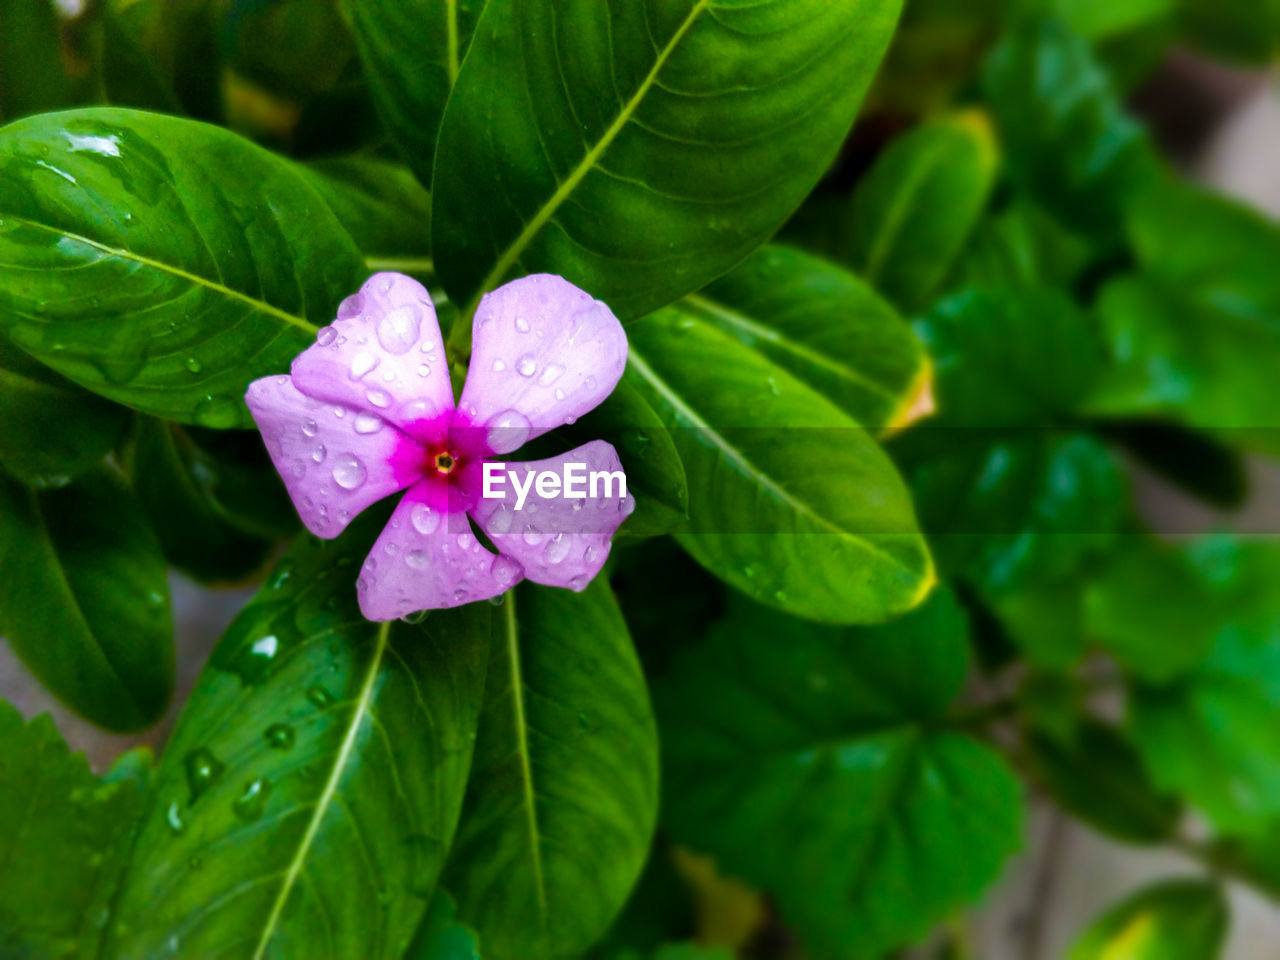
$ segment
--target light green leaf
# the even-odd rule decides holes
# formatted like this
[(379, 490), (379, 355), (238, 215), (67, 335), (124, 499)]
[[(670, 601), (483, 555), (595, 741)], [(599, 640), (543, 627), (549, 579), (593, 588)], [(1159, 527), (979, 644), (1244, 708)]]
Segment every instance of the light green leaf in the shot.
[(1280, 552), (1270, 542), (1216, 538), (1200, 542), (1189, 552), (1193, 563), (1218, 597), (1224, 616), (1206, 657), (1193, 670), (1161, 686), (1138, 685), (1131, 696), (1130, 733), (1154, 782), (1163, 789), (1182, 794), (1225, 834), (1256, 836), (1271, 831), (1280, 815), (1280, 727), (1275, 720), (1280, 707), (1280, 608), (1275, 587), (1280, 581)]
[(603, 577), (581, 594), (525, 585), (508, 594), (499, 612), (472, 777), (445, 882), (458, 901), (460, 917), (478, 930), (487, 960), (542, 960), (578, 955), (602, 935), (624, 903), (647, 857), (656, 816), (658, 764), (656, 732), (645, 683), (621, 613)]
[(1224, 946), (1229, 919), (1227, 900), (1219, 885), (1213, 881), (1173, 880), (1145, 888), (1103, 914), (1076, 943), (1067, 955), (1067, 960), (1217, 960)]
[(681, 303), (683, 307), (761, 354), (821, 394), (862, 425), (878, 429), (896, 426), (927, 381), (929, 368), (920, 344), (897, 312), (863, 282), (836, 265), (794, 249), (770, 244), (752, 253), (737, 269)]
[(341, 0), (343, 10), (350, 23), (378, 111), (389, 135), (422, 184), (430, 185), (437, 137), (446, 104), (485, 0), (381, 0), (375, 4), (357, 0)]
[(993, 751), (939, 723), (967, 673), (967, 641), (965, 619), (949, 593), (938, 593), (917, 612), (886, 626), (845, 631), (808, 625), (752, 606), (714, 627), (706, 642), (681, 656), (654, 693), (664, 733), (664, 821), (677, 841), (714, 856), (721, 870), (773, 894), (785, 922), (794, 927), (814, 957), (872, 957), (912, 940), (982, 892), (1022, 840), (1019, 783)]
[(100, 108), (37, 116), (0, 128), (0, 330), (37, 359), (94, 392), (163, 418), (221, 428), (252, 425), (241, 397), (251, 379), (283, 370), (366, 274), (361, 256), (329, 208), (287, 162), (226, 131), (186, 120), (129, 110)]
[(116, 731), (139, 730), (157, 721), (169, 702), (174, 682), (174, 654), (165, 563), (156, 536), (137, 498), (115, 471), (103, 467), (85, 474), (70, 487), (42, 492), (31, 491), (0, 475), (0, 551), (6, 576), (0, 579), (0, 631), (21, 659), (56, 697), (97, 725)]
[(430, 268), (430, 196), (405, 166), (372, 157), (351, 156), (324, 159), (296, 168), (305, 175), (313, 188), (323, 197), (367, 259), (377, 261), (373, 269), (394, 269), (406, 272)]
[(515, 275), (546, 271), (562, 275), (606, 302), (624, 320), (642, 315), (702, 286), (770, 236), (811, 190), (842, 143), (896, 23), (901, 0), (794, 0), (786, 4), (712, 0), (612, 0), (532, 0), (487, 4), (441, 123), (433, 185), (433, 249), (441, 278), (452, 299), (471, 308), (481, 294)]
[(122, 777), (94, 778), (82, 753), (72, 755), (47, 714), (26, 722), (9, 703), (0, 703), (0, 841), (0, 937), (0, 956), (36, 960), (47, 957), (62, 960), (96, 960), (115, 885), (123, 864), (144, 786)]
[(913, 311), (928, 305), (981, 215), (997, 173), (997, 153), (995, 139), (986, 115), (972, 110), (924, 123), (891, 144), (859, 183), (853, 197), (849, 264), (903, 310)]
[(154, 776), (152, 795), (118, 902), (112, 957), (143, 958), (167, 951), (183, 956), (398, 958), (404, 954), (431, 897), (460, 811), (482, 689), (492, 610), (485, 604), (434, 612), (423, 625), (367, 623), (358, 613), (354, 579), (381, 513), (363, 518), (339, 540), (323, 544), (304, 537), (228, 630), (202, 674)]
[(671, 431), (689, 480), (689, 525), (676, 535), (681, 545), (710, 572), (758, 600), (811, 619), (843, 623), (880, 621), (917, 604), (933, 584), (932, 564), (917, 527), (905, 486), (871, 435), (821, 395), (682, 304), (656, 312), (629, 327), (630, 352), (626, 380), (644, 395)]
[(124, 408), (91, 395), (0, 339), (0, 466), (7, 473), (34, 487), (60, 486), (101, 461), (119, 438), (130, 416)]

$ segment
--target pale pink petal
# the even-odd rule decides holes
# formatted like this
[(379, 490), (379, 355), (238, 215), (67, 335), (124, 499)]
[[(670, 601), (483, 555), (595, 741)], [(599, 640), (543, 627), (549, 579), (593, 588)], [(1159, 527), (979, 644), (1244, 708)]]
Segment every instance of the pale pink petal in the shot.
[(515, 450), (527, 440), (572, 421), (595, 407), (609, 395), (624, 371), (628, 347), (622, 326), (607, 306), (558, 276), (541, 273), (513, 281), (482, 298), (474, 317), (472, 357), (459, 408), (462, 426), (482, 429), (489, 452), (501, 454)]
[(415, 441), (376, 416), (347, 406), (318, 400), (298, 392), (287, 374), (259, 379), (249, 385), (245, 400), (304, 525), (317, 537), (335, 538), (356, 515), (377, 501), (416, 482), (425, 451)]
[(292, 372), (296, 388), (311, 396), (375, 413), (419, 439), (432, 440), (431, 434), (446, 426), (454, 403), (448, 368), (436, 314), (427, 291), (414, 279), (397, 273), (377, 273), (364, 283), (358, 292), (341, 303), (335, 323), (319, 331), (316, 342), (293, 361)]
[(474, 537), (464, 512), (449, 509), (448, 500), (422, 483), (412, 488), (401, 501), (366, 559), (357, 583), (360, 608), (367, 620), (386, 621), (420, 610), (452, 607), (491, 598), (507, 590), (522, 578), (521, 566), (513, 559), (493, 554)]
[[(624, 497), (615, 476), (623, 471), (616, 452), (610, 443), (598, 439), (559, 456), (538, 461), (512, 462), (501, 465), (515, 475), (501, 484), (492, 483), (493, 492), (502, 494), (501, 499), (484, 497), (482, 489), (471, 514), (500, 552), (519, 562), (530, 581), (582, 591), (607, 560), (613, 534), (634, 508), (634, 498), (627, 492)], [(519, 511), (515, 482), (523, 489), (529, 484), (528, 475), (548, 471), (563, 479), (566, 464), (581, 464), (585, 498), (569, 499), (561, 493), (554, 496), (539, 496), (536, 479)], [(611, 492), (601, 480), (593, 493), (585, 479), (594, 472), (615, 474)]]

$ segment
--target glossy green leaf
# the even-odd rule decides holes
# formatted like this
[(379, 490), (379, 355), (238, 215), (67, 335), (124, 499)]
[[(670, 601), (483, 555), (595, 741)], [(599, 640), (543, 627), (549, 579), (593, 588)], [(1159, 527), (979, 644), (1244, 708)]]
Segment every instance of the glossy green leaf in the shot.
[(1280, 552), (1268, 541), (1217, 538), (1197, 543), (1188, 555), (1217, 596), (1225, 614), (1207, 654), (1194, 669), (1161, 686), (1138, 685), (1132, 694), (1129, 721), (1131, 735), (1155, 784), (1183, 795), (1224, 833), (1244, 835), (1266, 834), (1280, 817), (1280, 729), (1274, 720), (1280, 707), (1280, 608), (1275, 587), (1280, 581)]
[(1038, 732), (1027, 740), (1027, 754), (1038, 780), (1065, 809), (1103, 832), (1127, 842), (1146, 844), (1160, 843), (1172, 838), (1179, 823), (1180, 805), (1175, 797), (1157, 790), (1142, 772), (1139, 756), (1116, 729), (1092, 720), (1078, 723), (1069, 739)]
[(1102, 349), (1090, 320), (1066, 294), (1045, 287), (1014, 290), (969, 291), (944, 300), (916, 323), (916, 329), (934, 364), (934, 393), (940, 419), (948, 426), (970, 428), (1029, 427), (1076, 408), (1085, 396), (1101, 366)]
[(121, 109), (101, 108), (31, 117), (0, 129), (0, 263), (0, 330), (34, 357), (95, 392), (163, 418), (213, 427), (249, 426), (251, 421), (241, 398), (249, 380), (284, 369), (366, 273), (361, 256), (329, 208), (288, 163), (226, 131), (185, 120)]
[(576, 956), (604, 932), (627, 898), (648, 854), (657, 810), (658, 765), (656, 732), (645, 683), (620, 611), (603, 577), (581, 594), (527, 585), (507, 594), (498, 618), (473, 772), (445, 883), (458, 900), (460, 916), (478, 931), (487, 960), (535, 960)]
[(682, 304), (649, 315), (628, 327), (630, 349), (627, 380), (645, 396), (671, 430), (689, 481), (689, 523), (676, 538), (703, 567), (753, 598), (811, 619), (843, 623), (880, 621), (917, 604), (933, 583), (932, 563), (917, 527), (905, 486), (871, 435), (821, 395)]
[(0, 339), (0, 467), (7, 473), (35, 487), (60, 486), (102, 460), (115, 444), (129, 419), (127, 410), (86, 392)]
[(354, 580), (381, 513), (361, 520), (337, 541), (320, 543), (305, 537), (231, 626), (205, 667), (154, 776), (152, 795), (118, 902), (112, 957), (141, 958), (168, 951), (185, 956), (398, 958), (403, 955), (431, 898), (461, 807), (482, 690), (492, 611), (485, 603), (432, 614), (422, 625), (368, 623), (358, 613)]
[(942, 570), (968, 578), (986, 597), (1000, 597), (1033, 583), (1051, 583), (1073, 574), (1087, 557), (1110, 546), (1128, 509), (1128, 489), (1118, 463), (1099, 441), (1088, 434), (1033, 427), (1011, 432), (925, 427), (906, 436), (894, 449), (911, 486), (924, 529)]
[(0, 91), (0, 122), (7, 122), (26, 115), (67, 107), (73, 102), (71, 86), (61, 54), (58, 11), (52, 0), (0, 0)]
[(0, 563), (6, 574), (0, 581), (0, 632), (27, 666), (54, 695), (95, 724), (116, 731), (138, 730), (157, 721), (168, 704), (174, 681), (174, 651), (165, 563), (156, 537), (138, 499), (116, 472), (104, 467), (83, 475), (75, 484), (59, 489), (36, 493), (0, 475)]
[(664, 733), (664, 821), (677, 841), (714, 856), (721, 870), (769, 892), (814, 957), (871, 957), (912, 940), (983, 891), (1021, 841), (1020, 789), (1016, 780), (994, 751), (939, 724), (967, 673), (965, 617), (945, 591), (912, 614), (887, 626), (842, 631), (805, 624), (753, 607), (718, 624), (703, 644), (680, 657), (655, 694)]
[[(392, 262), (375, 264), (373, 269), (395, 269), (410, 273), (409, 266), (429, 264), (430, 236), (430, 196), (405, 166), (371, 157), (350, 156), (318, 160), (299, 168), (307, 177), (312, 187), (323, 197), (367, 259)], [(404, 265), (393, 264), (397, 260), (407, 261)]]
[(180, 440), (179, 451), (201, 492), (220, 516), (235, 529), (262, 539), (280, 540), (291, 536), (299, 530), (300, 522), (296, 511), (257, 431), (227, 431), (185, 426), (175, 430), (175, 439)]
[(940, 118), (918, 126), (891, 144), (859, 183), (853, 197), (849, 264), (894, 303), (911, 312), (928, 305), (977, 222), (993, 185), (997, 170), (996, 142), (988, 120), (982, 112), (970, 111)]
[(454, 301), (467, 305), (514, 275), (545, 271), (560, 274), (603, 300), (624, 320), (655, 310), (723, 273), (776, 230), (817, 182), (844, 138), (892, 33), (901, 0), (795, 0), (786, 4), (692, 0), (601, 3), (597, 0), (532, 0), (487, 4), (441, 123), (433, 185), (433, 247), (441, 279)]
[(103, 927), (142, 796), (140, 786), (126, 778), (95, 779), (82, 753), (72, 755), (47, 714), (26, 722), (12, 706), (0, 700), (0, 850), (0, 955), (17, 960), (52, 958), (63, 960), (93, 960), (99, 956)]
[(1160, 172), (1153, 150), (1140, 126), (1126, 115), (1109, 78), (1094, 57), (1086, 40), (1056, 20), (1032, 21), (1011, 31), (991, 54), (984, 74), (985, 86), (997, 123), (1010, 177), (1067, 224), (1106, 241), (1115, 241), (1120, 234), (1122, 202), (1129, 189)]
[(177, 426), (148, 418), (140, 423), (131, 444), (127, 465), (135, 488), (157, 534), (167, 561), (200, 581), (238, 581), (263, 565), (273, 545), (270, 540), (248, 534), (232, 526), (208, 491), (206, 474), (194, 468), (194, 446)]
[(682, 302), (682, 306), (764, 356), (821, 394), (862, 425), (879, 429), (899, 423), (929, 374), (922, 348), (899, 314), (862, 281), (834, 264), (787, 247), (768, 245), (752, 253), (737, 269)]
[(1131, 674), (1147, 682), (1161, 684), (1191, 669), (1204, 658), (1228, 613), (1217, 588), (1182, 550), (1134, 534), (1123, 538), (1118, 547), (1090, 577), (1086, 597), (1086, 628), (1091, 639), (1118, 660)]
[(475, 933), (456, 919), (456, 905), (451, 896), (442, 889), (438, 889), (429, 906), (412, 944), (404, 956), (404, 960), (481, 960), (480, 948)]
[(342, 0), (342, 7), (349, 20), (383, 126), (423, 185), (430, 185), (437, 136), (447, 100), (455, 82), (484, 0), (382, 0), (373, 4), (362, 0)]
[(1222, 955), (1229, 920), (1228, 905), (1222, 889), (1216, 882), (1195, 880), (1171, 880), (1143, 889), (1100, 916), (1068, 952), (1066, 960), (1215, 960)]

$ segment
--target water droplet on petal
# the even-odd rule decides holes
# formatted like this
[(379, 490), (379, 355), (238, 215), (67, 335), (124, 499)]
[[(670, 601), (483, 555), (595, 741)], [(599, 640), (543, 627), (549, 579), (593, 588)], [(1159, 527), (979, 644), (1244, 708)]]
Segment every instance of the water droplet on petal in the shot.
[(515, 583), (522, 573), (522, 567), (518, 562), (507, 556), (500, 554), (494, 558), (490, 570), (491, 576), (501, 585), (505, 587)]
[(431, 372), (431, 367), (425, 363), (418, 365), (417, 372), (419, 376), (425, 378), (429, 376)]
[(545, 368), (542, 374), (538, 379), (538, 383), (543, 386), (549, 386), (557, 380), (564, 372), (565, 368), (557, 363), (550, 363)]
[(337, 335), (336, 329), (332, 326), (326, 326), (318, 330), (316, 335), (317, 343), (322, 346), (327, 346), (333, 343)]
[(425, 503), (419, 502), (412, 507), (410, 517), (412, 524), (417, 531), (424, 535), (430, 535), (438, 529), (441, 519), (439, 512), (433, 510)]
[(477, 542), (473, 536), (469, 533), (464, 532), (458, 535), (456, 539), (459, 548), (463, 550), (468, 550)]
[(591, 564), (597, 554), (596, 548), (592, 545), (588, 545), (583, 552), (583, 562)]
[(497, 372), (503, 372), (506, 368), (506, 363), (500, 358), (494, 360), (491, 366), (492, 371)]
[(418, 339), (420, 331), (420, 311), (416, 305), (408, 304), (390, 311), (382, 318), (377, 327), (377, 336), (379, 344), (387, 351), (395, 355), (400, 355), (409, 351)]
[(307, 437), (315, 437), (318, 431), (318, 426), (315, 420), (311, 419), (305, 419), (301, 425), (302, 433)]
[(522, 376), (529, 377), (533, 375), (537, 369), (536, 358), (531, 354), (525, 354), (519, 360), (517, 364), (517, 370)]
[(523, 534), (522, 538), (527, 545), (534, 546), (542, 542), (545, 535), (534, 530), (532, 524), (528, 524)]
[(429, 564), (429, 559), (425, 551), (416, 549), (408, 552), (405, 557), (405, 561), (406, 565), (413, 569), (420, 570), (427, 568)]
[(384, 408), (388, 406), (390, 402), (390, 397), (385, 391), (378, 389), (372, 389), (366, 392), (366, 399), (373, 405), (380, 408)]
[(367, 351), (361, 351), (354, 356), (350, 364), (349, 375), (352, 380), (360, 380), (377, 367), (380, 361), (376, 355)]
[(570, 539), (565, 537), (564, 533), (558, 533), (547, 544), (544, 553), (545, 558), (549, 564), (557, 564), (561, 562), (567, 557), (572, 545)]
[(585, 589), (590, 580), (584, 575), (578, 575), (571, 578), (569, 582), (569, 587), (576, 592), (580, 592)]
[(326, 451), (324, 444), (317, 444), (313, 450), (312, 454), (312, 458), (315, 463), (321, 463), (325, 459)]
[(529, 437), (532, 428), (529, 419), (517, 410), (509, 409), (499, 413), (490, 420), (487, 426), (486, 442), (490, 450), (499, 455), (514, 451), (524, 444)]
[(521, 333), (528, 333), (530, 329), (530, 324), (526, 319), (518, 315), (514, 319), (514, 325), (516, 330)]
[(380, 430), (385, 422), (376, 415), (362, 411), (357, 414), (353, 426), (356, 433), (366, 435), (374, 433)]
[(364, 465), (354, 456), (348, 453), (335, 458), (332, 474), (335, 482), (344, 489), (353, 490), (361, 486), (365, 481), (367, 474)]
[(510, 529), (514, 519), (514, 512), (503, 506), (493, 512), (487, 521), (486, 530), (489, 534), (500, 535), (507, 533)]

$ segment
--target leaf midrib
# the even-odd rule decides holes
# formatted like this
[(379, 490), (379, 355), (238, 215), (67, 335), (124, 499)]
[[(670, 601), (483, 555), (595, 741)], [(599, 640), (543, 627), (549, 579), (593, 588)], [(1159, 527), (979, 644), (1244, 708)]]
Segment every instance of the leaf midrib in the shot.
[(390, 623), (386, 622), (379, 625), (373, 654), (351, 717), (349, 725), (327, 781), (314, 807), (304, 835), (289, 865), (253, 955), (253, 960), (261, 960), (276, 931), (286, 902), (303, 869), (311, 847), (332, 802), (353, 750), (360, 729), (369, 713), (374, 688), (389, 641)]
[(653, 85), (666, 62), (697, 19), (710, 6), (711, 0), (698, 0), (657, 55), (651, 68), (610, 125), (582, 159), (501, 255), (472, 296), (463, 315), (464, 320), (472, 316), (483, 294), (494, 287), (518, 261), (524, 250), (601, 158), (630, 120)]
[(930, 577), (912, 569), (900, 560), (869, 542), (865, 537), (844, 529), (817, 513), (805, 502), (797, 499), (787, 490), (749, 461), (743, 453), (733, 446), (711, 425), (683, 401), (680, 397), (643, 359), (632, 345), (628, 360), (652, 385), (664, 398), (705, 432), (725, 455), (749, 476), (755, 479), (784, 503), (831, 532), (848, 538), (867, 552), (907, 573), (914, 579), (920, 579), (922, 595), (932, 584)]
[(116, 247), (61, 228), (19, 216), (5, 215), (7, 219), (87, 245), (111, 256), (129, 260), (182, 279), (218, 294), (249, 305), (255, 309), (312, 334), (316, 333), (319, 328), (302, 318), (229, 287), (222, 283), (190, 272), (174, 265), (121, 248)]

